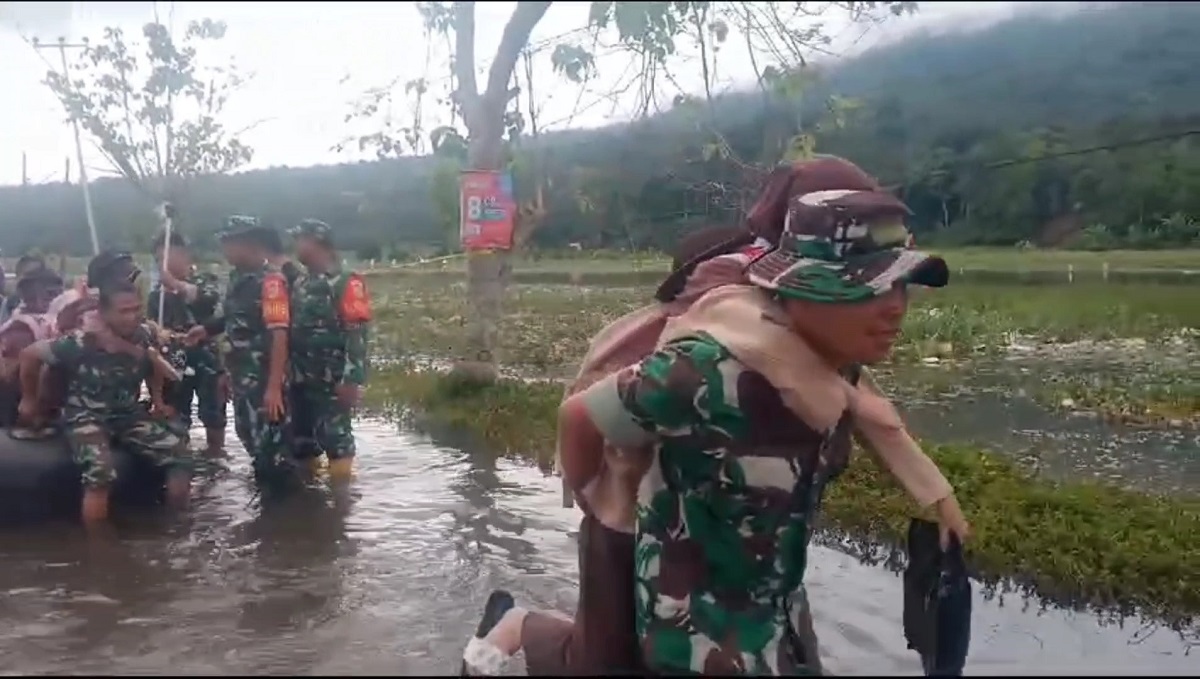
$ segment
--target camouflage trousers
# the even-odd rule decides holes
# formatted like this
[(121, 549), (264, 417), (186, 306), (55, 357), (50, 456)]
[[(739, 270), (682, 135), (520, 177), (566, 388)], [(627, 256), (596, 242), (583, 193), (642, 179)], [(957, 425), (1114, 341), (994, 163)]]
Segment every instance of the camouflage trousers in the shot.
[(166, 401), (178, 412), (180, 421), (184, 427), (190, 427), (192, 420), (192, 405), (195, 400), (198, 419), (206, 429), (224, 430), (227, 423), (225, 401), (219, 385), (219, 375), (197, 370), (194, 375), (186, 375), (178, 382), (166, 384)]
[(275, 422), (270, 421), (265, 410), (265, 382), (257, 376), (244, 376), (231, 375), (235, 434), (251, 457), (256, 476), (260, 478), (278, 469), (284, 461), (287, 448), (290, 415), (285, 411), (283, 418)]
[(205, 345), (187, 349), (176, 346), (171, 347), (167, 357), (183, 377), (179, 382), (168, 382), (164, 387), (166, 402), (178, 412), (179, 422), (184, 429), (190, 428), (192, 421), (192, 405), (195, 400), (198, 418), (206, 429), (224, 430), (227, 423), (225, 397), (221, 392), (220, 384), (221, 370), (215, 348)]
[(338, 399), (333, 386), (324, 384), (301, 383), (292, 385), (289, 395), (293, 441), (296, 458), (309, 459), (317, 457), (323, 452), (332, 460), (354, 457), (356, 451), (353, 433), (351, 413)]
[(190, 471), (192, 460), (186, 439), (164, 421), (153, 418), (148, 413), (135, 411), (126, 415), (103, 418), (72, 418), (65, 423), (64, 430), (76, 463), (81, 467), (83, 486), (89, 489), (109, 488), (117, 476), (111, 450), (114, 445), (135, 454), (149, 458), (154, 463), (170, 471)]

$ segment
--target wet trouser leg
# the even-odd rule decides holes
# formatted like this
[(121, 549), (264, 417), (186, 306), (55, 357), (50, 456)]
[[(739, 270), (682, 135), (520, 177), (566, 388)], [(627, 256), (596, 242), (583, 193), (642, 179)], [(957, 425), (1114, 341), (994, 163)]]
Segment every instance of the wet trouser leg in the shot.
[(221, 385), (223, 373), (218, 370), (217, 359), (207, 347), (204, 352), (189, 357), (189, 364), (194, 367), (193, 388), (196, 398), (198, 418), (206, 429), (224, 431), (227, 423), (225, 395)]
[(167, 382), (164, 386), (164, 400), (175, 410), (179, 426), (185, 431), (190, 428), (192, 420), (191, 416), (193, 397), (195, 390), (195, 375), (184, 375), (179, 381)]
[(573, 620), (535, 611), (529, 612), (524, 621), (521, 636), (529, 676), (572, 675), (634, 675), (642, 673), (641, 653), (635, 630), (634, 585), (634, 535), (608, 528), (593, 517), (585, 516), (580, 525), (579, 546), (580, 590), (576, 613)]
[(317, 448), (325, 453), (330, 461), (352, 458), (356, 452), (351, 413), (337, 397), (335, 389), (329, 385), (321, 385), (305, 384), (301, 391), (301, 397), (304, 403), (304, 412), (311, 418), (313, 438)]
[(293, 382), (289, 390), (289, 409), (291, 413), (291, 431), (293, 455), (300, 460), (310, 461), (320, 456), (322, 450), (316, 438), (315, 414), (310, 407), (309, 400), (306, 395), (304, 385)]
[(264, 407), (265, 395), (265, 385), (261, 380), (243, 377), (235, 382), (234, 401), (235, 432), (251, 458), (256, 480), (262, 481), (281, 469), (286, 449), (288, 420), (287, 410), (279, 421), (272, 422), (268, 418)]
[(145, 413), (132, 413), (127, 416), (112, 418), (107, 422), (96, 419), (82, 419), (69, 422), (63, 427), (75, 461), (81, 472), (81, 478), (85, 491), (109, 490), (116, 478), (112, 449), (113, 441), (135, 454), (146, 458), (169, 473), (190, 473), (192, 462), (186, 440), (172, 426)]

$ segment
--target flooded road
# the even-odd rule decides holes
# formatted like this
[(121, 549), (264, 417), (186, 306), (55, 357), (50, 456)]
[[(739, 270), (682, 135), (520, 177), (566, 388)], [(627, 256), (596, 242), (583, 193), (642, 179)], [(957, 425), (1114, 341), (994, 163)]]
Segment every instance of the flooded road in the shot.
[[(0, 651), (6, 674), (446, 674), (456, 672), (459, 654), (490, 589), (507, 587), (525, 604), (573, 611), (576, 582), (574, 534), (578, 512), (561, 508), (558, 481), (521, 462), (495, 458), (462, 434), (429, 436), (403, 432), (383, 421), (359, 423), (360, 475), (348, 494), (318, 488), (261, 509), (251, 504), (244, 453), (232, 452), (229, 470), (198, 479), (196, 502), (186, 515), (121, 516), (116, 520), (117, 541), (88, 541), (72, 523), (48, 524), (0, 534)], [(977, 593), (969, 674), (1033, 673), (1195, 673), (1200, 657), (1184, 655), (1186, 643), (1165, 628), (1147, 636), (1139, 624), (1103, 627), (1087, 614), (1026, 611), (1014, 596), (1003, 607)], [(830, 549), (814, 546), (808, 580), (827, 669), (838, 674), (891, 673), (920, 675), (918, 657), (906, 649), (901, 629), (901, 578)]]

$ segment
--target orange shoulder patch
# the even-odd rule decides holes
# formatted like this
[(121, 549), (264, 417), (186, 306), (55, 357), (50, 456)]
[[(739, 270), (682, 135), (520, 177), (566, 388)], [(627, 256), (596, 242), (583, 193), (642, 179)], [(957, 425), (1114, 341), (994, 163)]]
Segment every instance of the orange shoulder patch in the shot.
[(340, 304), (340, 314), (344, 323), (363, 323), (371, 320), (370, 300), (363, 277), (358, 274), (350, 274)]
[(263, 319), (268, 328), (272, 328), (290, 325), (290, 304), (286, 278), (280, 273), (269, 273), (264, 278), (261, 294), (261, 299)]

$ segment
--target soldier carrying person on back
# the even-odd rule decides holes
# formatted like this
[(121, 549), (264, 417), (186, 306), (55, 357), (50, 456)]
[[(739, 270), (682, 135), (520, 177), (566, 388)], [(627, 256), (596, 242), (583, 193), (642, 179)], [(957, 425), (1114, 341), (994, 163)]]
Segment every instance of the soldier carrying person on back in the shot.
[(229, 229), (220, 235), (221, 245), (231, 269), (223, 303), (223, 314), (190, 329), (186, 342), (194, 345), (223, 333), (227, 336), (229, 350), (226, 359), (234, 408), (235, 433), (252, 458), (255, 479), (259, 484), (273, 480), (281, 467), (287, 444), (288, 416), (286, 402), (288, 375), (288, 330), (291, 318), (288, 284), (284, 275), (268, 262), (272, 228), (261, 226), (254, 217), (234, 216), (228, 219)]
[(367, 370), (366, 334), (371, 315), (369, 298), (363, 276), (341, 269), (329, 225), (314, 219), (306, 219), (289, 231), (295, 239), (297, 257), (307, 270), (295, 281), (291, 294), (293, 315), (290, 341), (293, 385), (291, 395), (297, 456), (314, 459), (323, 451), (328, 457), (330, 476), (336, 480), (350, 477), (355, 447), (351, 421), (352, 410), (359, 401)]

